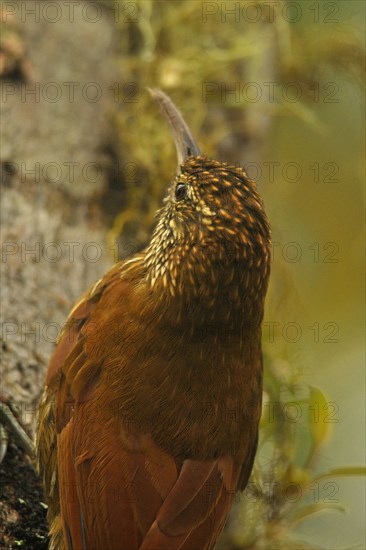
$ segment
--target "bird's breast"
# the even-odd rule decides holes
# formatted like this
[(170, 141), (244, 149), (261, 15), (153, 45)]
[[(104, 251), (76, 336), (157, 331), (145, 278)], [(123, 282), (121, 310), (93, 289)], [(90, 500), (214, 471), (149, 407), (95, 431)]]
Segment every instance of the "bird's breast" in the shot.
[(257, 343), (250, 342), (242, 349), (239, 344), (229, 349), (208, 338), (200, 342), (193, 342), (167, 336), (156, 327), (150, 331), (145, 329), (143, 339), (126, 341), (122, 339), (120, 343), (120, 352), (103, 372), (105, 389), (102, 393), (106, 408), (121, 422), (134, 432), (151, 434), (157, 444), (174, 456), (212, 457), (235, 452), (252, 431), (256, 431), (260, 415), (262, 390), (260, 348)]
[[(97, 368), (96, 386), (88, 394), (109, 417), (115, 420), (116, 429), (122, 425), (135, 434), (148, 434), (164, 449), (174, 456), (213, 457), (232, 453), (256, 432), (261, 410), (262, 378), (260, 332), (258, 327), (250, 334), (240, 333), (224, 325), (203, 327), (207, 330), (192, 331), (192, 320), (187, 316), (181, 324), (172, 324), (172, 306), (160, 305), (142, 284), (121, 284), (106, 290), (93, 314), (92, 322), (85, 325), (84, 353), (88, 359), (83, 368), (85, 383), (90, 385), (90, 373)], [(78, 374), (78, 387), (82, 385)]]

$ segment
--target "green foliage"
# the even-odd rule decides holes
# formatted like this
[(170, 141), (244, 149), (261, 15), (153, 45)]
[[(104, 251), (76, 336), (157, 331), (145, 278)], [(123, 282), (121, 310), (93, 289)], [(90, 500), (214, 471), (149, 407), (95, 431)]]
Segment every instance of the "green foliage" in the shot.
[[(340, 467), (318, 474), (314, 474), (314, 465), (319, 447), (325, 445), (330, 435), (331, 425), (328, 407), (329, 401), (318, 388), (309, 388), (307, 396), (303, 397), (303, 387), (297, 391), (287, 388), (277, 386), (273, 389), (273, 374), (269, 364), (266, 371), (266, 392), (262, 419), (260, 444), (255, 467), (251, 480), (243, 496), (239, 498), (231, 518), (230, 529), (224, 536), (220, 548), (287, 549), (316, 548), (309, 544), (297, 539), (296, 529), (300, 524), (316, 514), (332, 511), (346, 512), (341, 503), (331, 501), (333, 485), (321, 483), (326, 479), (335, 479), (341, 476), (361, 476), (366, 474), (366, 467)], [(327, 489), (325, 497), (323, 489)]]

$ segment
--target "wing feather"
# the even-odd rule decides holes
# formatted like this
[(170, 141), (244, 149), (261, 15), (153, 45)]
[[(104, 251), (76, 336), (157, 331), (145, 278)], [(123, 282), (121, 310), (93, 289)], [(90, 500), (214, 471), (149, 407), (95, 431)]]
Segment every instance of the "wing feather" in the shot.
[[(117, 415), (98, 406), (99, 384), (104, 357), (95, 346), (93, 355), (88, 348), (88, 325), (96, 318), (95, 311), (105, 290), (122, 283), (118, 264), (89, 292), (85, 295), (72, 311), (50, 363), (46, 388), (39, 414), (38, 441), (40, 467), (49, 499), (54, 498), (49, 513), (53, 534), (52, 548), (62, 548), (60, 529), (62, 524), (64, 546), (70, 550), (155, 550), (208, 550), (212, 549), (226, 519), (237, 484), (242, 462), (229, 456), (205, 461), (172, 457), (157, 446), (148, 434), (132, 433)], [(106, 292), (107, 306), (112, 298), (110, 292)]]

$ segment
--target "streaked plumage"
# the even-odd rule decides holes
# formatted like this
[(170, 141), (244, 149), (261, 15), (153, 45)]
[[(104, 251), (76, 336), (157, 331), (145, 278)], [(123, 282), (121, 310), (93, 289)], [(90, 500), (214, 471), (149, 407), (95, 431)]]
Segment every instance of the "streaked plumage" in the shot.
[(113, 550), (156, 549), (211, 549), (224, 525), (235, 491), (245, 489), (256, 451), (262, 392), (261, 323), (270, 267), (269, 228), (262, 204), (255, 188), (242, 169), (201, 156), (183, 120), (169, 99), (161, 92), (154, 92), (172, 128), (182, 163), (170, 188), (150, 243), (143, 253), (116, 265), (84, 295), (72, 311), (51, 361), (39, 413), (38, 438), (38, 459), (48, 501), (53, 548)]

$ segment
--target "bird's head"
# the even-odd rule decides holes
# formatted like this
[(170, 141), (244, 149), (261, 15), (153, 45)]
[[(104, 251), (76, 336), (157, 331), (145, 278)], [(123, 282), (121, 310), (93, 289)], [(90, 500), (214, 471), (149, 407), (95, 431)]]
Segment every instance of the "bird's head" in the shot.
[(261, 199), (256, 190), (255, 183), (249, 179), (242, 168), (217, 161), (202, 156), (182, 116), (170, 99), (161, 90), (152, 90), (152, 94), (157, 101), (172, 130), (178, 156), (178, 166), (177, 173), (170, 186), (162, 208), (158, 213), (158, 221), (146, 252), (145, 261), (150, 286), (166, 290), (167, 295), (174, 297), (194, 298), (213, 311), (220, 296), (241, 306), (248, 299), (247, 308), (255, 307), (255, 299), (263, 302), (268, 280), (270, 265), (270, 230)]

